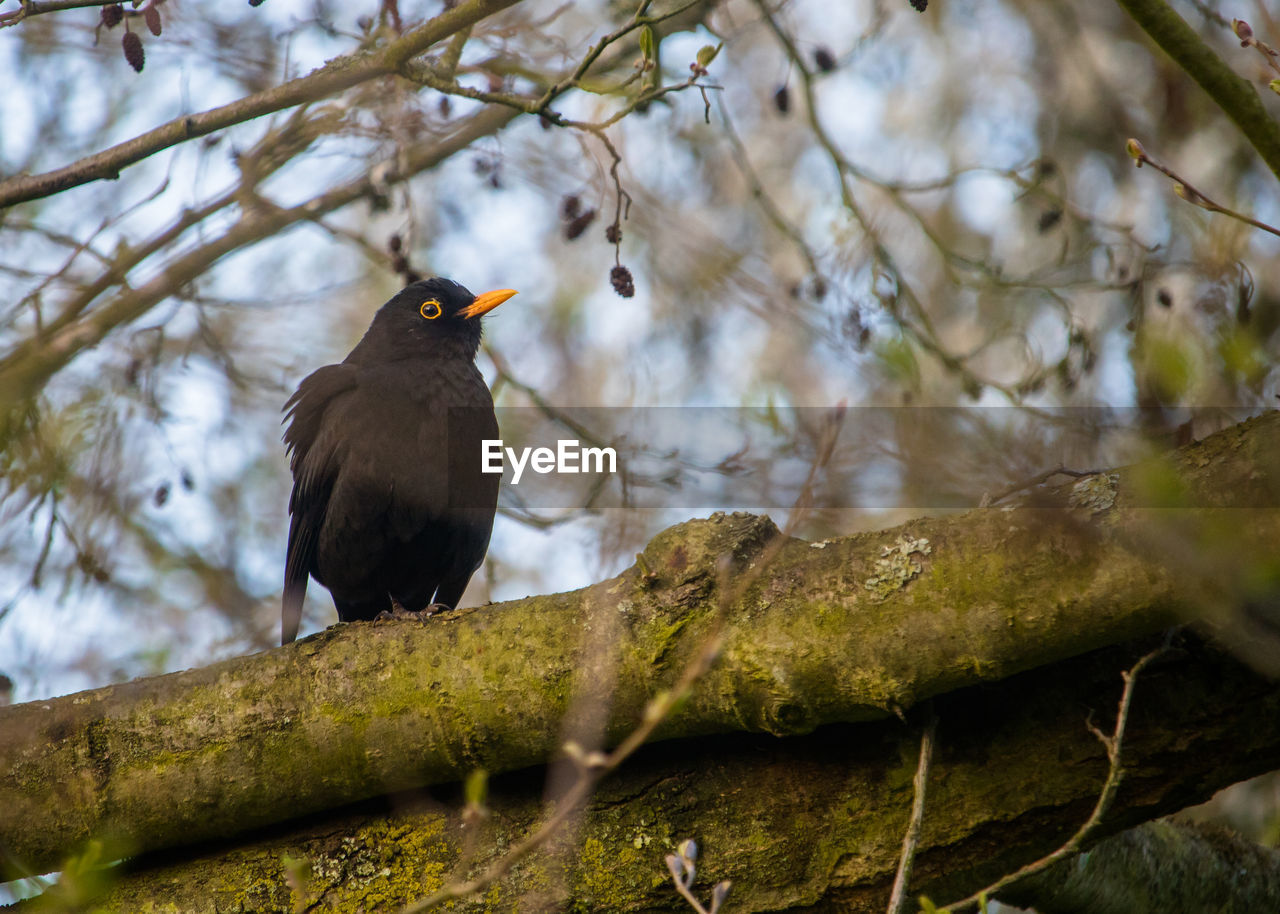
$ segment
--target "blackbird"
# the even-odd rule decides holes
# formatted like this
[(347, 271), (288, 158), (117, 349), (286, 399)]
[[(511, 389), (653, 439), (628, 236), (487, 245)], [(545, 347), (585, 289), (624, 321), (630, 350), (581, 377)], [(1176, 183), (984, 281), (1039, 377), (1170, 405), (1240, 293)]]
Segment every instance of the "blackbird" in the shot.
[(341, 364), (324, 366), (304, 379), (285, 405), (285, 443), (294, 481), (289, 507), (291, 516), (282, 609), (282, 645), (295, 640), (309, 575), (331, 591), (340, 621), (371, 620), (386, 612), (419, 612), (436, 602), (454, 607), (486, 554), (496, 508), (499, 476), (481, 473), (481, 440), (499, 437), (492, 397), (474, 361), (481, 338), (481, 316), (517, 293), (501, 289), (475, 296), (454, 281), (434, 278), (410, 284), (379, 309), (365, 335)]

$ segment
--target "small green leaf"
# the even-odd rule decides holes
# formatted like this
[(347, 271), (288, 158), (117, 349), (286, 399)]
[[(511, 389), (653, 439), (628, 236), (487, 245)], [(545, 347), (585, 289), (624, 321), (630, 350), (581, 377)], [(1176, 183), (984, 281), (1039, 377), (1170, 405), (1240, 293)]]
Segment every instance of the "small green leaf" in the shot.
[(1271, 90), (1277, 94), (1280, 94), (1280, 79), (1272, 79), (1268, 85)]
[(704, 68), (708, 67), (717, 56), (724, 43), (720, 43), (714, 46), (706, 45), (699, 49), (696, 55), (696, 59), (699, 66)]
[(914, 353), (909, 343), (901, 337), (880, 340), (877, 349), (877, 354), (882, 364), (883, 371), (892, 381), (913, 387), (919, 383), (920, 369)]
[(647, 61), (653, 60), (655, 56), (656, 44), (653, 31), (650, 26), (646, 25), (641, 28), (639, 36), (639, 45), (642, 56)]

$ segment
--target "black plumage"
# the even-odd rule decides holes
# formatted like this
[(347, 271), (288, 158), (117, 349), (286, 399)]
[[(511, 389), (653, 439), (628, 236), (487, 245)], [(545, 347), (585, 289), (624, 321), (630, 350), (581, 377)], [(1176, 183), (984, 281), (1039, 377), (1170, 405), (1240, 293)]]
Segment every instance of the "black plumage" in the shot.
[(486, 553), (495, 514), (499, 476), (481, 473), (481, 440), (499, 437), (492, 397), (474, 361), (481, 338), (480, 316), (516, 293), (502, 289), (476, 297), (453, 281), (435, 278), (410, 284), (378, 311), (365, 335), (341, 364), (324, 366), (304, 379), (285, 407), (287, 426), (284, 438), (294, 480), (289, 506), (291, 517), (282, 608), (282, 644), (295, 639), (309, 576), (330, 589), (341, 621), (369, 620), (398, 607), (415, 613), (436, 602), (454, 607)]

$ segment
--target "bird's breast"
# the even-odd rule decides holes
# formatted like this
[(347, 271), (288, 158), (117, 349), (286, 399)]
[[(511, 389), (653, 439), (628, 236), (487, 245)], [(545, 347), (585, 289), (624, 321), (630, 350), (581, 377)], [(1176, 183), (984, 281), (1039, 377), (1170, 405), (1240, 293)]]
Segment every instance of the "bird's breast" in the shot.
[(366, 396), (382, 398), (403, 405), (412, 404), (427, 414), (443, 414), (453, 407), (486, 407), (492, 410), (492, 397), (478, 368), (471, 361), (409, 359), (363, 370), (360, 374), (357, 385)]

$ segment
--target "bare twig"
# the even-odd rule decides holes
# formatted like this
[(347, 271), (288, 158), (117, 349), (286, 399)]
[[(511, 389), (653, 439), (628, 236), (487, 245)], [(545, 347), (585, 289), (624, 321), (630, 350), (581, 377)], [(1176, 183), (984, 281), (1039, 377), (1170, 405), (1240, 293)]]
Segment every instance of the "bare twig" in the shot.
[[(84, 350), (96, 345), (117, 327), (143, 315), (156, 304), (174, 294), (224, 256), (300, 223), (313, 221), (374, 193), (372, 179), (366, 174), (292, 207), (258, 206), (249, 208), (223, 233), (165, 263), (152, 279), (135, 288), (125, 289), (107, 304), (63, 323), (57, 331), (29, 340), (0, 359), (0, 400), (16, 403), (25, 401), (41, 388), (45, 381)], [(391, 176), (398, 180), (431, 168), (478, 140), (499, 130), (516, 115), (505, 109), (487, 109), (476, 114), (438, 142), (411, 150), (403, 173), (393, 167)], [(177, 231), (185, 220), (181, 219), (165, 232)]]
[[(970, 356), (953, 354), (941, 343), (930, 313), (897, 263), (897, 259), (853, 193), (851, 181), (870, 181), (869, 176), (846, 157), (836, 144), (819, 115), (815, 92), (816, 77), (790, 35), (779, 23), (767, 0), (754, 0), (763, 21), (773, 34), (799, 76), (810, 130), (835, 170), (841, 203), (866, 238), (873, 255), (875, 265), (890, 282), (891, 288), (879, 296), (886, 312), (900, 329), (931, 355), (949, 372), (959, 377), (966, 389), (977, 393), (986, 387), (999, 392), (1012, 402), (1019, 402), (1020, 396), (1016, 386), (978, 375), (967, 362)], [(900, 307), (905, 304), (906, 314)]]
[(1015, 483), (993, 495), (984, 494), (980, 502), (980, 507), (989, 507), (1018, 492), (1038, 486), (1055, 476), (1062, 475), (1074, 478), (1081, 478), (1101, 474), (1102, 470), (1074, 470), (1061, 465), (1043, 472), (1023, 481)]
[(1147, 164), (1174, 181), (1174, 191), (1176, 195), (1194, 205), (1211, 212), (1222, 214), (1274, 235), (1280, 236), (1280, 230), (1268, 224), (1219, 204), (1200, 191), (1171, 169), (1149, 156), (1137, 139), (1129, 139), (1126, 144), (1126, 150), (1135, 163), (1136, 168)]
[(750, 187), (752, 199), (757, 203), (765, 215), (778, 231), (791, 241), (805, 261), (812, 275), (826, 281), (815, 254), (805, 239), (800, 229), (786, 217), (768, 192), (751, 162), (746, 148), (735, 129), (727, 107), (720, 97), (719, 112), (724, 134), (729, 141), (732, 157)]
[(646, 706), (642, 723), (634, 730), (609, 754), (591, 753), (580, 760), (580, 774), (578, 780), (561, 797), (554, 810), (540, 825), (491, 864), (485, 872), (472, 880), (447, 884), (438, 891), (403, 908), (400, 914), (417, 914), (449, 901), (468, 896), (483, 889), (509, 872), (514, 865), (547, 842), (592, 793), (599, 781), (643, 745), (655, 729), (668, 715), (677, 702), (710, 667), (719, 651), (721, 625), (715, 624), (711, 634), (685, 668), (672, 689), (658, 694)]
[(1020, 879), (1041, 872), (1056, 863), (1079, 852), (1096, 831), (1110, 807), (1118, 791), (1123, 775), (1122, 748), (1136, 682), (1141, 672), (1169, 649), (1169, 637), (1165, 642), (1142, 657), (1128, 670), (1122, 673), (1124, 688), (1119, 703), (1113, 732), (1108, 736), (1095, 727), (1090, 718), (1085, 724), (1102, 743), (1107, 753), (1109, 768), (1102, 790), (1088, 819), (1067, 842), (1048, 855), (1005, 876), (974, 895), (948, 906), (947, 911), (958, 912), (977, 907), (986, 899)]
[(134, 138), (50, 172), (34, 175), (19, 175), (0, 182), (0, 209), (25, 201), (41, 198), (96, 180), (117, 178), (121, 170), (171, 146), (271, 113), (320, 99), (375, 78), (396, 73), (412, 58), (442, 40), (511, 5), (519, 0), (465, 0), (379, 49), (336, 58), (308, 75), (210, 110), (178, 118)]
[(930, 768), (937, 725), (936, 715), (931, 710), (921, 733), (919, 759), (913, 782), (913, 802), (908, 826), (904, 834), (901, 854), (886, 914), (903, 914), (907, 900), (907, 891), (923, 823), (927, 781)]
[[(101, 274), (64, 303), (58, 316), (43, 327), (40, 335), (21, 344), (0, 360), (0, 375), (4, 374), (4, 367), (40, 345), (46, 336), (58, 333), (82, 315), (94, 301), (115, 286), (125, 284), (130, 271), (147, 259), (175, 242), (190, 229), (199, 225), (215, 213), (255, 196), (257, 186), (318, 138), (337, 129), (343, 118), (341, 111), (324, 109), (310, 114), (300, 110), (279, 127), (268, 131), (254, 147), (238, 156), (241, 178), (236, 185), (203, 205), (183, 212), (171, 224), (140, 244), (120, 246)], [(43, 284), (26, 297), (39, 294)]]
[(48, 13), (81, 8), (106, 6), (120, 1), (118, 0), (20, 0), (20, 8), (0, 14), (0, 28), (16, 25), (23, 20), (34, 16)]

